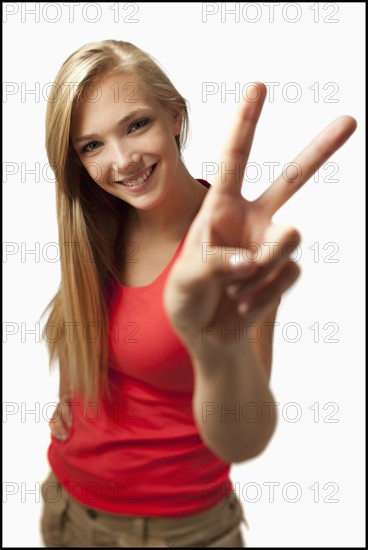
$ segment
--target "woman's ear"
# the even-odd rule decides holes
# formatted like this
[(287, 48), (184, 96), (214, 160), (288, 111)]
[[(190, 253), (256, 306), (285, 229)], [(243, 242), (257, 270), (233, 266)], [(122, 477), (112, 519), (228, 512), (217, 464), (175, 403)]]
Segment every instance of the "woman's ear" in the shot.
[(171, 110), (172, 122), (172, 127), (174, 135), (175, 136), (181, 135), (180, 134), (183, 120), (182, 109), (173, 109)]

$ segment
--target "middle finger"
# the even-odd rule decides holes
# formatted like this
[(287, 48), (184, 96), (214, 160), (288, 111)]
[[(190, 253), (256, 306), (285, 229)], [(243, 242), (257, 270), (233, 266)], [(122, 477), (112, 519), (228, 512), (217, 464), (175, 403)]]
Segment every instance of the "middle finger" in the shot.
[(341, 116), (336, 119), (310, 142), (306, 148), (302, 150), (294, 160), (277, 178), (272, 184), (255, 202), (264, 209), (271, 219), (273, 214), (297, 191), (301, 188), (332, 154), (338, 150), (352, 134), (356, 130), (357, 122), (353, 117), (347, 116)]

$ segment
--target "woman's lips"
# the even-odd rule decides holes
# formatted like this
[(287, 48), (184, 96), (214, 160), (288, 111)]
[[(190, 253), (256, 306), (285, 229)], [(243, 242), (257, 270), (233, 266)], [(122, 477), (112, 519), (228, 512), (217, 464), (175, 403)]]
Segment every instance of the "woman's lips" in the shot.
[(155, 171), (155, 169), (158, 163), (156, 163), (142, 172), (144, 176), (149, 170), (149, 174), (147, 178), (140, 183), (130, 183), (133, 181), (141, 179), (135, 175), (135, 178), (131, 177), (126, 184), (127, 180), (117, 181), (114, 183), (124, 186), (128, 189), (143, 188), (147, 182), (149, 182), (151, 178)]
[(155, 168), (157, 163), (154, 164), (140, 171), (135, 174), (120, 180), (115, 181), (115, 183), (122, 185), (128, 184), (134, 181), (138, 180), (144, 176), (145, 176), (149, 169), (151, 172), (147, 178), (151, 175)]

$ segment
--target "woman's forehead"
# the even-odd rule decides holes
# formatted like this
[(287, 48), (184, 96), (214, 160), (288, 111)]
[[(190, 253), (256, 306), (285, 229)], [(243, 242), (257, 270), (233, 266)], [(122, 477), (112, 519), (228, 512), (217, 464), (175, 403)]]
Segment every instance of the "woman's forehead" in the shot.
[(120, 73), (106, 76), (88, 83), (82, 91), (78, 104), (74, 110), (72, 115), (71, 126), (71, 137), (74, 139), (79, 132), (85, 133), (89, 133), (90, 122), (93, 122), (93, 126), (102, 124), (111, 117), (123, 117), (128, 115), (133, 112), (140, 110), (150, 110), (157, 113), (162, 111), (161, 105), (152, 94), (150, 94), (142, 82), (137, 76), (124, 74)]
[(110, 101), (114, 103), (122, 103), (131, 104), (146, 103), (159, 104), (138, 76), (133, 74), (119, 73), (106, 75), (87, 84), (82, 93), (82, 100), (88, 103), (96, 103), (101, 100)]

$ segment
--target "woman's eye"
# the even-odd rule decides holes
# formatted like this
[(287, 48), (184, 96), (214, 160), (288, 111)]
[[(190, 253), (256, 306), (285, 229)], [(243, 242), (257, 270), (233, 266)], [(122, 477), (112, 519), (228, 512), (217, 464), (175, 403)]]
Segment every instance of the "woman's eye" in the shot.
[[(87, 153), (96, 151), (98, 149), (100, 142), (96, 141), (93, 141), (84, 146), (81, 151), (83, 153)], [(135, 131), (147, 125), (150, 121), (149, 119), (142, 119), (134, 123), (129, 127), (129, 131)]]
[(99, 143), (98, 141), (94, 141), (89, 143), (82, 148), (82, 152), (91, 152), (96, 150), (97, 149), (96, 144), (100, 144)]
[(132, 130), (134, 128), (139, 129), (143, 127), (150, 122), (149, 121), (148, 119), (142, 119), (134, 123), (130, 126), (130, 130)]

